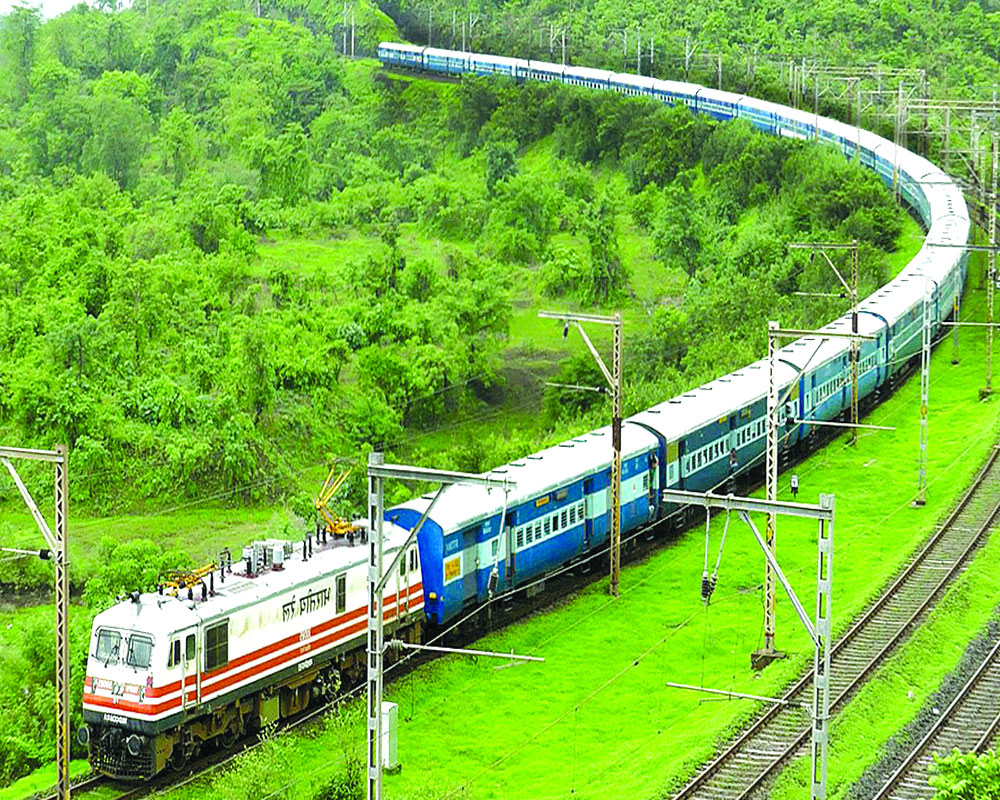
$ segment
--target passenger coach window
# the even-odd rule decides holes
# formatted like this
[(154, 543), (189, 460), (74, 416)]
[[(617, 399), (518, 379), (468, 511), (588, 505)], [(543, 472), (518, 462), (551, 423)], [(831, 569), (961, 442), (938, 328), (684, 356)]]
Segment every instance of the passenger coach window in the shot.
[(339, 575), (336, 579), (336, 613), (343, 613), (346, 609), (346, 575)]
[(205, 666), (206, 672), (228, 664), (228, 620), (208, 628), (205, 632)]

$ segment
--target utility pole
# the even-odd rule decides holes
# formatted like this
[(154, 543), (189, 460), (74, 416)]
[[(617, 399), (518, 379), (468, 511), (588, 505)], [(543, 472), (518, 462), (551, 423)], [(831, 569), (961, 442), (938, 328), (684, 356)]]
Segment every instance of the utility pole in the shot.
[(992, 394), (992, 361), (993, 339), (994, 305), (994, 297), (996, 278), (997, 173), (998, 169), (998, 141), (997, 132), (993, 131), (991, 139), (991, 191), (988, 216), (989, 236), (989, 242), (987, 286), (987, 319), (986, 360), (986, 375), (985, 388), (980, 392), (980, 396), (984, 398)]
[[(613, 317), (565, 312), (554, 312), (540, 311), (537, 317), (560, 320), (564, 323), (563, 338), (567, 337), (570, 325), (576, 326), (603, 374), (612, 394), (612, 444), (613, 448), (610, 489), (611, 493), (611, 516), (609, 529), (610, 561), (610, 595), (619, 597), (621, 526), (621, 465), (622, 379), (622, 321), (620, 313), (616, 312)], [(613, 338), (612, 369), (608, 369), (582, 326), (586, 322), (613, 326)]]
[[(764, 647), (752, 654), (751, 662), (754, 669), (762, 669), (776, 659), (784, 658), (786, 654), (775, 649), (775, 576), (782, 577), (774, 568), (776, 561), (776, 523), (779, 425), (781, 421), (780, 410), (788, 399), (813, 357), (808, 358), (780, 397), (776, 370), (779, 339), (806, 336), (818, 336), (816, 350), (829, 339), (836, 338), (875, 340), (873, 336), (851, 333), (841, 333), (827, 330), (815, 331), (792, 329), (781, 329), (777, 321), (768, 321), (768, 369), (769, 375), (766, 420), (765, 503), (774, 510), (769, 510), (762, 545), (767, 559), (764, 588)], [(843, 428), (848, 423), (826, 423), (822, 421), (785, 418), (786, 423), (817, 425), (831, 424)], [(853, 427), (875, 428), (879, 426), (858, 425)]]
[[(661, 492), (662, 502), (701, 506), (710, 514), (712, 509), (724, 510), (728, 514), (735, 511), (750, 529), (764, 553), (769, 568), (780, 582), (814, 645), (813, 702), (808, 705), (812, 718), (811, 766), (811, 800), (825, 800), (827, 783), (829, 705), (830, 701), (830, 672), (832, 617), (831, 601), (832, 589), (833, 532), (835, 499), (832, 494), (821, 494), (819, 505), (754, 498), (666, 489)], [(749, 515), (764, 512), (770, 519), (777, 514), (815, 519), (818, 523), (816, 609), (814, 619), (810, 619), (775, 557)], [(723, 694), (717, 690), (683, 684), (667, 683), (671, 687)], [(680, 794), (685, 795), (706, 776), (702, 773), (694, 778)], [(741, 695), (752, 699), (782, 704), (780, 699), (749, 695)], [(741, 696), (735, 692), (729, 696)]]
[(920, 429), (920, 438), (918, 458), (918, 490), (913, 505), (919, 507), (924, 506), (926, 502), (927, 478), (928, 420), (929, 390), (929, 373), (931, 349), (931, 305), (934, 284), (928, 279), (925, 284), (925, 291), (922, 312), (921, 384)]
[[(68, 509), (67, 450), (66, 445), (58, 445), (54, 451), (50, 451), (0, 447), (0, 462), (8, 470), (44, 539), (48, 549), (37, 551), (40, 558), (53, 560), (55, 569), (56, 675), (56, 742), (57, 800), (70, 800), (69, 753), (69, 682), (68, 607), (69, 595), (68, 566), (66, 546)], [(54, 467), (55, 533), (50, 529), (13, 464), (14, 460), (42, 461), (52, 463)]]
[(348, 5), (346, 1), (343, 6), (342, 41), (342, 53), (346, 58), (347, 52), (348, 21)]
[[(804, 249), (821, 254), (844, 288), (851, 303), (851, 330), (854, 335), (851, 341), (851, 381), (852, 385), (851, 402), (851, 417), (852, 429), (851, 444), (856, 445), (859, 420), (859, 383), (860, 339), (857, 338), (859, 319), (858, 305), (859, 301), (859, 251), (858, 242), (855, 238), (851, 243), (822, 243), (812, 242), (792, 243), (788, 245), (789, 249)], [(827, 253), (828, 250), (851, 250), (851, 282), (847, 283)], [(806, 295), (831, 296), (829, 293), (798, 293)], [(843, 294), (837, 294), (832, 296), (843, 296)]]
[(351, 52), (351, 57), (354, 58), (355, 56), (355, 14), (352, 8), (351, 15), (351, 44), (350, 48)]
[[(475, 485), (490, 488), (501, 487), (506, 493), (516, 486), (516, 482), (501, 474), (477, 475), (384, 463), (384, 454), (373, 451), (368, 458), (369, 506), (369, 549), (367, 637), (367, 800), (382, 800), (382, 702), (384, 679), (384, 656), (387, 649), (384, 636), (383, 595), (387, 581), (398, 571), (400, 559), (405, 558), (419, 531), (446, 487), (453, 484)], [(440, 488), (412, 530), (387, 570), (383, 570), (384, 518), (384, 479), (411, 480), (438, 483)], [(505, 540), (506, 520), (501, 517), (498, 534), (501, 543)], [(505, 658), (528, 660), (542, 660), (529, 657), (501, 654)], [(393, 642), (392, 646), (425, 649), (418, 646)], [(498, 655), (478, 651), (477, 655)]]
[[(778, 399), (775, 369), (775, 355), (777, 344), (775, 333), (779, 327), (778, 321), (768, 321), (768, 352), (769, 376), (767, 406), (766, 443), (766, 475), (765, 498), (767, 502), (772, 504), (776, 502), (777, 488), (778, 433), (777, 416)], [(767, 514), (765, 530), (765, 553), (766, 557), (764, 615), (764, 653), (768, 658), (778, 655), (775, 646), (775, 581), (770, 562), (775, 558), (776, 542), (776, 515), (773, 511)]]

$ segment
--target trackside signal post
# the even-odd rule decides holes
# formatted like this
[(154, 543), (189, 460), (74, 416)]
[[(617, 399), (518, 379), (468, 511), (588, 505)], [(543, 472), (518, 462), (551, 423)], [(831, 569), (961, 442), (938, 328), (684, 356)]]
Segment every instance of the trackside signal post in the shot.
[[(613, 452), (610, 487), (611, 492), (610, 548), (610, 594), (615, 597), (619, 596), (621, 529), (621, 437), (622, 409), (622, 320), (619, 312), (612, 317), (586, 314), (540, 311), (538, 317), (561, 320), (564, 324), (563, 335), (565, 339), (571, 324), (577, 328), (598, 365), (612, 393), (612, 438)], [(611, 325), (613, 330), (612, 370), (608, 369), (582, 326), (584, 322)]]
[[(368, 464), (369, 494), (369, 561), (367, 635), (367, 800), (382, 800), (382, 706), (384, 654), (387, 648), (384, 637), (383, 591), (388, 578), (395, 574), (400, 559), (405, 555), (446, 486), (453, 484), (479, 485), (488, 488), (501, 488), (506, 493), (516, 486), (516, 482), (501, 474), (478, 475), (408, 466), (385, 464), (383, 453), (369, 453)], [(388, 478), (437, 483), (441, 486), (387, 569), (383, 571), (384, 480)], [(543, 659), (515, 655), (430, 647), (393, 641), (393, 648), (428, 649), (518, 660), (538, 661)], [(501, 518), (500, 535), (504, 540), (505, 519)]]
[[(69, 665), (68, 642), (68, 605), (69, 591), (66, 546), (68, 503), (67, 447), (59, 444), (54, 451), (48, 451), (0, 447), (0, 461), (10, 474), (44, 538), (48, 550), (37, 550), (37, 555), (44, 559), (52, 558), (55, 568), (56, 644), (56, 738), (57, 800), (70, 800), (69, 755)], [(14, 460), (44, 461), (53, 464), (55, 475), (55, 532), (50, 529), (14, 466)]]
[[(769, 569), (784, 588), (798, 616), (814, 644), (814, 665), (812, 705), (811, 800), (826, 800), (830, 683), (832, 564), (833, 550), (834, 494), (821, 494), (819, 505), (754, 498), (666, 489), (661, 494), (663, 502), (704, 507), (710, 513), (714, 509), (737, 513), (750, 529), (764, 553)], [(777, 562), (772, 548), (759, 531), (751, 518), (750, 513), (766, 513), (769, 521), (777, 514), (815, 519), (819, 525), (815, 618), (811, 620)], [(748, 698), (789, 705), (787, 700), (744, 695)], [(699, 690), (704, 688), (679, 684), (667, 684), (672, 687)], [(712, 693), (720, 693), (712, 689), (703, 689)]]

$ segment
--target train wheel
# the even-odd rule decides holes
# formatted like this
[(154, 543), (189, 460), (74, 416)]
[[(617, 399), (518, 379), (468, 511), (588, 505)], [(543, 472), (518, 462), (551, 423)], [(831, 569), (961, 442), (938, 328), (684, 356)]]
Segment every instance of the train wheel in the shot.
[(186, 766), (188, 759), (183, 745), (177, 744), (174, 748), (168, 763), (170, 768), (175, 771), (180, 771)]
[(230, 749), (235, 745), (238, 740), (238, 732), (235, 725), (231, 725), (221, 734), (219, 738), (221, 746), (225, 749)]

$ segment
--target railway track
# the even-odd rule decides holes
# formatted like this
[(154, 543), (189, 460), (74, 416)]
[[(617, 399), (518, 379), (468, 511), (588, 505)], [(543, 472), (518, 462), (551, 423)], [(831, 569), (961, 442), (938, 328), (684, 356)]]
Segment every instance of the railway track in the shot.
[(928, 783), (929, 769), (933, 762), (934, 754), (948, 754), (955, 748), (968, 752), (982, 752), (993, 740), (1000, 725), (1000, 638), (949, 705), (938, 717), (932, 726), (871, 800), (916, 800), (933, 798), (935, 791)]
[[(840, 707), (913, 629), (968, 562), (1000, 517), (1000, 449), (994, 447), (986, 464), (946, 520), (906, 564), (886, 590), (836, 642), (831, 652), (831, 713)], [(762, 714), (676, 794), (674, 800), (747, 800), (760, 796), (781, 767), (808, 743), (811, 732), (811, 717), (806, 709), (796, 706), (775, 704)], [(811, 672), (793, 685), (781, 699), (798, 703), (811, 703), (812, 679)]]

